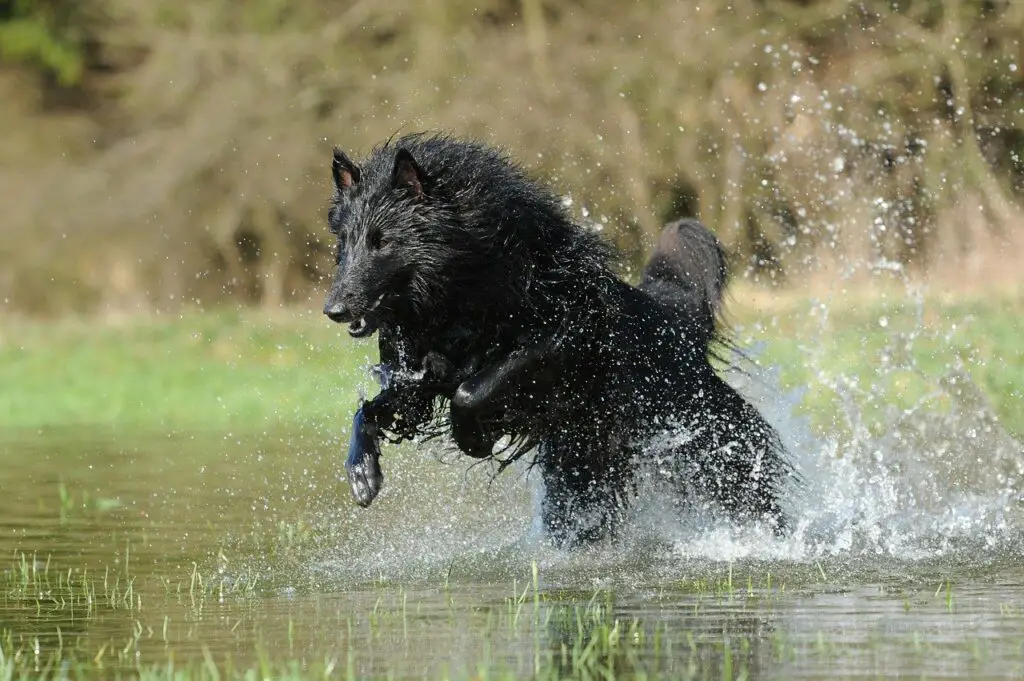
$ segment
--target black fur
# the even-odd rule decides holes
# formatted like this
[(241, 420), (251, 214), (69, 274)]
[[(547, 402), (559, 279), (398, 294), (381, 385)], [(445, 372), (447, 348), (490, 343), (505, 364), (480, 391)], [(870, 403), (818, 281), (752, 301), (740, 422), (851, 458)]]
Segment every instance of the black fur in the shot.
[[(381, 322), (407, 325), (417, 335), (443, 339), (468, 320), (472, 332), (514, 334), (520, 329), (547, 325), (566, 304), (560, 299), (577, 287), (577, 281), (608, 275), (609, 250), (595, 235), (577, 230), (555, 196), (537, 184), (498, 151), (472, 142), (457, 141), (441, 136), (411, 135), (374, 149), (360, 168), (336, 149), (334, 167), (352, 167), (357, 179), (348, 185), (337, 183), (328, 220), (338, 238), (338, 269), (324, 308), (339, 321), (365, 321), (367, 325), (356, 329), (368, 335)], [(526, 314), (527, 318), (511, 319), (513, 312)]]
[(728, 282), (728, 266), (725, 251), (716, 237), (697, 220), (685, 218), (666, 225), (643, 270), (638, 288), (693, 319), (696, 328), (704, 333), (703, 342), (710, 344), (715, 338), (717, 317), (721, 309), (724, 291)]
[[(481, 144), (440, 136), (411, 135), (375, 148), (361, 167), (336, 150), (334, 166), (335, 193), (328, 221), (338, 237), (338, 267), (324, 310), (335, 321), (351, 322), (354, 336), (380, 331), (381, 362), (392, 375), (376, 398), (362, 406), (356, 420), (366, 420), (363, 436), (390, 429), (403, 439), (437, 431), (439, 406), (449, 402), (449, 429), (460, 449), (475, 457), (491, 456), (500, 437), (511, 438), (505, 461), (516, 459), (537, 444), (536, 460), (547, 490), (542, 513), (547, 532), (562, 545), (610, 532), (633, 491), (639, 465), (656, 455), (689, 501), (713, 504), (738, 519), (762, 519), (780, 528), (785, 524), (778, 500), (782, 479), (790, 473), (778, 437), (757, 411), (716, 374), (707, 357), (726, 280), (724, 255), (715, 237), (694, 220), (670, 224), (646, 269), (639, 289), (622, 282), (610, 271), (611, 251), (597, 236), (575, 224), (558, 199), (499, 152)], [(360, 448), (347, 464), (358, 502), (369, 505), (381, 485), (376, 446)], [(645, 445), (653, 436), (680, 432), (672, 445), (653, 454)]]

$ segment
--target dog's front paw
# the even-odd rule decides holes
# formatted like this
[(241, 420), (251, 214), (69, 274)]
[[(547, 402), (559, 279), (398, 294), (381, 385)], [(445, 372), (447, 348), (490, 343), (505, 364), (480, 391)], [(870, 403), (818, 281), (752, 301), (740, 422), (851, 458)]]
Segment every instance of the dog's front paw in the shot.
[(357, 503), (363, 507), (368, 507), (378, 494), (383, 484), (383, 475), (379, 464), (380, 452), (375, 428), (366, 421), (364, 407), (360, 407), (356, 412), (353, 419), (353, 429), (345, 465), (347, 477), (351, 491)]
[(357, 503), (362, 507), (368, 507), (377, 496), (383, 484), (383, 475), (379, 465), (379, 459), (375, 456), (367, 456), (361, 461), (352, 465), (346, 465), (346, 471), (351, 491)]

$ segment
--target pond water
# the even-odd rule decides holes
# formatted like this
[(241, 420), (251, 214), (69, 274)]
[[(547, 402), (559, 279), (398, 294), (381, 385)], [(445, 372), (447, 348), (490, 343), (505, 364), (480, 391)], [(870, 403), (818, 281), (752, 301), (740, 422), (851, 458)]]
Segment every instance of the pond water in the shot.
[(903, 414), (878, 436), (852, 426), (844, 439), (815, 436), (788, 412), (790, 405), (766, 396), (759, 405), (779, 424), (806, 481), (789, 495), (795, 530), (787, 537), (672, 516), (654, 492), (639, 503), (621, 539), (569, 553), (550, 549), (535, 528), (536, 477), (520, 466), (495, 477), (487, 465), (474, 466), (438, 446), (387, 450), (385, 490), (369, 510), (356, 507), (341, 476), (342, 433), (150, 433), (86, 430), (8, 434), (0, 445), (0, 556), (0, 680), (27, 674), (287, 678), (680, 678), (1024, 677), (1024, 458), (1021, 446), (985, 414)]

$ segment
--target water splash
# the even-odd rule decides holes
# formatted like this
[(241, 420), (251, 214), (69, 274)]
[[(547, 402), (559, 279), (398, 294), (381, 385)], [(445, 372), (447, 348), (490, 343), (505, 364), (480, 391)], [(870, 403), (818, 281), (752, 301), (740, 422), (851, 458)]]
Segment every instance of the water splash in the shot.
[(817, 389), (833, 391), (841, 408), (842, 427), (817, 435), (800, 409), (808, 388), (785, 393), (780, 388), (777, 366), (731, 376), (733, 385), (748, 397), (779, 431), (804, 484), (790, 484), (785, 496), (793, 531), (778, 539), (767, 528), (734, 526), (706, 517), (676, 518), (656, 494), (645, 494), (632, 519), (639, 533), (660, 535), (672, 542), (676, 556), (714, 560), (763, 559), (805, 562), (827, 557), (883, 558), (910, 561), (951, 557), (960, 560), (982, 559), (1000, 552), (1019, 552), (1024, 534), (1024, 446), (1005, 431), (982, 394), (960, 366), (933, 381), (930, 390), (909, 408), (888, 408), (869, 425), (864, 411), (892, 397), (883, 382), (867, 387), (846, 376), (830, 377), (822, 371)]
[[(518, 464), (494, 480), (486, 465), (467, 468), (466, 460), (446, 450), (439, 464), (437, 445), (410, 452), (410, 465), (390, 463), (388, 489), (372, 510), (332, 507), (329, 523), (340, 531), (335, 542), (314, 566), (317, 573), (343, 579), (438, 579), (438, 575), (489, 580), (520, 573), (536, 560), (551, 578), (595, 584), (608, 580), (643, 581), (678, 577), (682, 570), (729, 561), (780, 562), (792, 568), (836, 560), (878, 565), (948, 561), (959, 565), (982, 564), (1021, 554), (1024, 536), (1024, 446), (1007, 433), (961, 363), (955, 362), (936, 376), (917, 366), (913, 351), (923, 332), (919, 296), (917, 311), (908, 331), (885, 316), (886, 341), (876, 379), (869, 384), (828, 367), (823, 349), (806, 353), (815, 381), (799, 390), (783, 391), (779, 368), (744, 364), (745, 373), (727, 373), (729, 381), (754, 403), (778, 430), (804, 483), (788, 487), (784, 498), (793, 530), (781, 538), (762, 526), (738, 527), (695, 511), (681, 518), (670, 492), (653, 485), (641, 491), (618, 538), (573, 552), (556, 551), (545, 542), (539, 520), (540, 476)], [(833, 394), (839, 414), (831, 427), (814, 429), (804, 413), (809, 394)], [(920, 399), (908, 404), (896, 381), (884, 380), (901, 372), (914, 374)], [(816, 302), (811, 312), (825, 323), (829, 306)], [(758, 347), (746, 354), (757, 358)]]

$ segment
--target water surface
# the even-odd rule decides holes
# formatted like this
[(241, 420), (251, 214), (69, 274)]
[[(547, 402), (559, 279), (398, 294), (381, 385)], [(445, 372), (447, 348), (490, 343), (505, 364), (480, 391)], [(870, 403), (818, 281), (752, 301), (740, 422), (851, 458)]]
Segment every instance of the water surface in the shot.
[(192, 661), (226, 670), (293, 664), (292, 673), (408, 678), (549, 677), (775, 678), (918, 677), (1012, 678), (1024, 676), (1024, 584), (1020, 445), (988, 421), (948, 414), (910, 419), (877, 437), (864, 433), (844, 441), (812, 435), (779, 404), (760, 404), (780, 424), (807, 482), (790, 496), (795, 532), (780, 540), (756, 528), (735, 529), (699, 518), (673, 518), (653, 487), (618, 540), (571, 553), (555, 551), (537, 534), (534, 509), (537, 481), (520, 467), (495, 478), (488, 465), (474, 465), (437, 446), (387, 451), (385, 491), (370, 509), (356, 508), (340, 475), (342, 433), (148, 433), (88, 430), (9, 434), (0, 445), (0, 554), (6, 556), (0, 593), (0, 643), (9, 669), (132, 671)]

